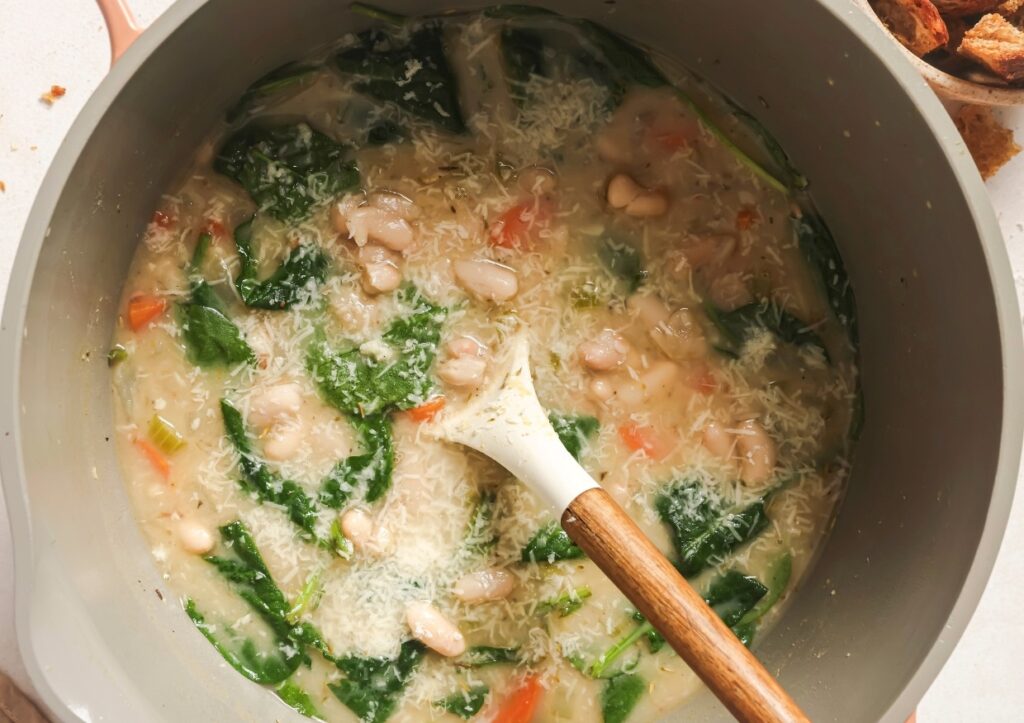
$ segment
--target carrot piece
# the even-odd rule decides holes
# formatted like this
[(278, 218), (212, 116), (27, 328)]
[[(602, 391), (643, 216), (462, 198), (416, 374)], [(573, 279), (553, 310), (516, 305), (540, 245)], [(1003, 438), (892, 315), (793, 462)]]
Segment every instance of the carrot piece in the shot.
[(141, 452), (148, 460), (154, 468), (165, 480), (169, 480), (171, 471), (171, 467), (169, 462), (156, 446), (144, 439), (137, 439), (133, 442)]
[(174, 218), (159, 210), (154, 212), (151, 222), (162, 228), (170, 228), (174, 223)]
[(538, 677), (533, 674), (525, 678), (522, 683), (503, 700), (497, 713), (492, 723), (530, 723), (534, 716), (543, 690)]
[(746, 207), (737, 212), (736, 223), (737, 230), (742, 231), (748, 230), (755, 224), (758, 219), (758, 215), (756, 209)]
[(536, 235), (535, 231), (548, 224), (551, 214), (551, 210), (548, 204), (531, 200), (517, 204), (503, 212), (492, 226), (490, 230), (490, 241), (493, 246), (512, 249), (530, 249)]
[(648, 457), (654, 460), (663, 459), (671, 450), (671, 446), (661, 438), (653, 427), (640, 425), (632, 422), (619, 427), (619, 436), (627, 447), (633, 451), (642, 451)]
[(129, 302), (127, 314), (129, 326), (133, 331), (139, 331), (155, 318), (164, 312), (167, 306), (167, 301), (163, 297), (147, 296), (143, 295), (132, 298)]
[(408, 415), (413, 421), (420, 422), (424, 422), (432, 420), (436, 414), (444, 408), (446, 401), (443, 396), (438, 396), (418, 406), (408, 410)]
[(204, 228), (204, 232), (216, 238), (226, 236), (226, 229), (220, 220), (211, 218), (206, 221)]

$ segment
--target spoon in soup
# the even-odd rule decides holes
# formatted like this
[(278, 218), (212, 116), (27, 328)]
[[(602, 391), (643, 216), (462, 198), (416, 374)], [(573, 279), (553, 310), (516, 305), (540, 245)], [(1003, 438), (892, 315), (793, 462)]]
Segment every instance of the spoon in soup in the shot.
[(470, 447), (495, 460), (541, 496), (559, 514), (565, 532), (617, 586), (739, 721), (809, 721), (795, 702), (606, 491), (601, 488), (562, 445), (536, 395), (529, 366), (529, 342), (523, 329), (510, 338), (506, 363), (481, 390), (460, 407), (454, 407), (438, 417), (431, 431), (435, 437)]

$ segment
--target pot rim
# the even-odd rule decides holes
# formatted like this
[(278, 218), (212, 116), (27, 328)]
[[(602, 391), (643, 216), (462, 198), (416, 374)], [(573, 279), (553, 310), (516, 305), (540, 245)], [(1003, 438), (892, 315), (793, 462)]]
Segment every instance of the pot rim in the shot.
[[(1002, 359), (1003, 395), (1000, 443), (992, 494), (982, 533), (968, 573), (946, 621), (945, 634), (933, 642), (902, 691), (889, 706), (882, 720), (903, 723), (937, 676), (965, 630), (990, 577), (1006, 527), (1018, 474), (1024, 430), (1024, 408), (1011, 402), (1024, 397), (1024, 344), (1016, 293), (1003, 237), (985, 187), (948, 114), (912, 63), (878, 23), (847, 0), (817, 0), (881, 61), (918, 109), (939, 144), (963, 194), (978, 232), (990, 279), (996, 309)], [(40, 252), (65, 184), (86, 144), (126, 84), (160, 47), (166, 39), (210, 0), (176, 0), (129, 48), (95, 90), (72, 125), (47, 172), (34, 201), (15, 256), (0, 323), (0, 388), (11, 388), (11, 401), (0, 405), (0, 465), (0, 475), (11, 525), (14, 558), (15, 628), (22, 659), (36, 693), (50, 714), (61, 720), (78, 720), (52, 686), (34, 654), (30, 620), (33, 595), (32, 580), (39, 561), (48, 551), (33, 545), (31, 517), (21, 445), (19, 384), (25, 315)]]

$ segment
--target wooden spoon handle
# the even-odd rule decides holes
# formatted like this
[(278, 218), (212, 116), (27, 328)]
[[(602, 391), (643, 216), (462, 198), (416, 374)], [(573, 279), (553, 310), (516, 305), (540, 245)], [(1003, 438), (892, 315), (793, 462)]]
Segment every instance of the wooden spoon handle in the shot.
[(582, 493), (571, 502), (561, 518), (563, 528), (660, 633), (740, 722), (810, 721), (794, 701), (653, 544), (624, 511), (603, 489), (597, 488)]

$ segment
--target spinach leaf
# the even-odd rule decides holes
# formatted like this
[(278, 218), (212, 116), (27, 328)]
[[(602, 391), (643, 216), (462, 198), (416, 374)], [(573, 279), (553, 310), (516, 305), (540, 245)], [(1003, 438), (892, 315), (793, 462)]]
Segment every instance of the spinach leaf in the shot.
[(238, 101), (228, 111), (226, 115), (227, 122), (232, 123), (238, 119), (260, 101), (285, 89), (299, 85), (310, 79), (317, 72), (318, 67), (313, 65), (290, 62), (269, 72), (251, 84)]
[(316, 244), (304, 243), (291, 250), (281, 265), (265, 280), (259, 281), (259, 264), (252, 246), (252, 229), (253, 217), (239, 225), (234, 232), (234, 241), (242, 265), (234, 282), (243, 301), (248, 307), (272, 310), (281, 310), (289, 307), (309, 294), (314, 286), (323, 282), (326, 275), (328, 260), (326, 255)]
[(419, 641), (411, 640), (403, 643), (398, 658), (362, 658), (351, 656), (337, 659), (336, 665), (347, 677), (336, 683), (327, 685), (331, 692), (365, 723), (382, 723), (393, 713), (404, 690), (425, 654), (425, 647)]
[(314, 341), (307, 354), (306, 364), (324, 399), (339, 410), (351, 415), (365, 416), (414, 407), (430, 398), (434, 384), (430, 373), (436, 354), (446, 310), (431, 303), (410, 286), (401, 293), (401, 302), (410, 309), (410, 314), (392, 322), (381, 339), (396, 353), (397, 359), (384, 361), (366, 356), (356, 348), (340, 351), (331, 349), (323, 336)]
[(466, 530), (466, 549), (470, 552), (476, 554), (484, 554), (493, 548), (498, 541), (492, 525), (496, 495), (491, 491), (482, 491), (475, 505)]
[(283, 479), (271, 470), (253, 451), (241, 414), (225, 397), (220, 404), (226, 434), (239, 455), (243, 478), (241, 482), (244, 489), (260, 498), (285, 507), (290, 519), (300, 529), (303, 539), (316, 540), (315, 528), (317, 513), (313, 499), (296, 482)]
[(370, 146), (380, 146), (403, 141), (407, 136), (404, 130), (396, 124), (390, 121), (385, 120), (378, 123), (371, 127), (367, 133), (367, 137), (366, 144)]
[(602, 238), (597, 249), (598, 257), (610, 273), (625, 282), (628, 290), (631, 294), (641, 286), (648, 276), (644, 260), (639, 250), (629, 244), (607, 236)]
[(819, 347), (828, 360), (828, 352), (819, 336), (809, 329), (805, 323), (769, 301), (751, 303), (727, 312), (718, 309), (708, 302), (705, 303), (705, 312), (719, 333), (720, 339), (716, 348), (728, 356), (736, 358), (741, 354), (745, 343), (759, 329), (767, 330), (776, 336), (781, 341), (799, 346), (808, 345)]
[(763, 147), (773, 162), (779, 179), (791, 188), (799, 190), (805, 189), (808, 185), (808, 180), (793, 165), (789, 157), (777, 140), (760, 121), (744, 109), (730, 100), (726, 99), (734, 115), (751, 130)]
[(345, 160), (348, 148), (304, 123), (269, 127), (253, 123), (230, 135), (214, 161), (214, 169), (240, 184), (263, 211), (284, 222), (298, 222), (308, 216), (314, 206), (327, 201), (341, 193), (358, 187), (360, 180), (359, 172), (354, 162)]
[(525, 86), (533, 75), (545, 76), (544, 40), (538, 32), (530, 29), (507, 26), (501, 29), (500, 42), (510, 93), (517, 103), (522, 103), (525, 99)]
[(601, 694), (601, 700), (602, 714), (604, 723), (622, 723), (627, 719), (646, 689), (646, 682), (638, 675), (631, 673), (620, 673), (606, 682)]
[(477, 668), (500, 664), (514, 664), (519, 663), (518, 648), (510, 648), (490, 646), (472, 646), (459, 658), (454, 663), (460, 667)]
[(354, 86), (357, 91), (381, 101), (391, 103), (404, 111), (433, 123), (441, 129), (454, 133), (463, 133), (466, 129), (459, 103), (457, 83), (446, 56), (442, 24), (431, 22), (409, 32), (392, 32), (377, 28), (358, 33), (356, 44), (340, 51), (334, 58), (339, 71), (356, 77)]
[(619, 82), (625, 86), (634, 85), (649, 87), (661, 87), (669, 84), (668, 79), (651, 59), (649, 54), (622, 36), (593, 21), (582, 19), (575, 22), (585, 38), (591, 43), (600, 54), (607, 65), (614, 70)]
[(285, 680), (275, 691), (282, 701), (300, 713), (308, 717), (322, 720), (324, 718), (317, 709), (308, 693), (295, 683), (289, 680)]
[(792, 556), (788, 553), (784, 553), (775, 560), (768, 569), (767, 584), (767, 592), (752, 609), (745, 613), (738, 623), (743, 625), (755, 623), (768, 612), (783, 595), (789, 583), (792, 572)]
[(190, 362), (201, 367), (226, 366), (255, 361), (255, 355), (236, 325), (227, 317), (220, 299), (201, 275), (200, 269), (203, 258), (213, 237), (208, 233), (201, 233), (198, 239), (189, 270), (191, 289), (188, 301), (178, 305), (177, 316)]
[(843, 260), (832, 234), (820, 216), (805, 210), (801, 216), (793, 218), (800, 249), (818, 276), (825, 290), (829, 304), (836, 317), (849, 332), (852, 344), (856, 345), (859, 340), (854, 293), (849, 281)]
[[(646, 626), (649, 628), (642, 637), (646, 638), (649, 650), (652, 654), (660, 651), (667, 643), (666, 639), (656, 630), (651, 626)], [(642, 623), (646, 622), (646, 618), (638, 611), (633, 614), (633, 619)]]
[(521, 554), (522, 562), (543, 563), (553, 563), (557, 561), (584, 558), (584, 551), (574, 543), (567, 534), (556, 522), (552, 521), (541, 528), (528, 542), (524, 547)]
[(700, 482), (676, 483), (658, 495), (654, 505), (660, 517), (669, 527), (679, 559), (677, 567), (684, 576), (691, 577), (705, 568), (722, 560), (730, 552), (753, 538), (767, 526), (769, 521), (765, 512), (766, 497), (762, 498), (744, 507), (733, 510), (724, 509), (721, 499), (704, 489)]
[(545, 615), (556, 611), (560, 617), (566, 617), (579, 610), (587, 599), (592, 595), (590, 588), (586, 586), (574, 589), (555, 598), (544, 601), (537, 607), (536, 612), (539, 615)]
[(489, 687), (485, 685), (475, 685), (464, 691), (458, 691), (442, 699), (435, 701), (435, 705), (444, 710), (467, 720), (477, 714), (481, 710), (489, 692)]
[(754, 607), (769, 591), (756, 577), (744, 575), (736, 570), (731, 570), (713, 581), (704, 597), (707, 603), (729, 628), (735, 628)]
[(566, 415), (555, 413), (549, 413), (549, 420), (563, 445), (578, 462), (590, 438), (597, 433), (600, 425), (596, 417), (585, 415)]
[(380, 498), (390, 487), (394, 462), (393, 440), (390, 420), (385, 415), (377, 414), (365, 417), (350, 416), (349, 421), (355, 429), (363, 445), (364, 452), (339, 461), (324, 480), (320, 494), (320, 503), (335, 509), (340, 508), (356, 489), (365, 487), (365, 498), (367, 502), (373, 502)]
[(206, 622), (204, 615), (200, 612), (192, 599), (186, 598), (184, 602), (185, 612), (199, 631), (214, 647), (231, 667), (248, 679), (257, 683), (271, 685), (279, 683), (290, 677), (304, 660), (304, 656), (293, 648), (289, 639), (275, 639), (275, 651), (261, 651), (253, 640), (241, 636), (233, 632), (229, 625), (214, 625)]

